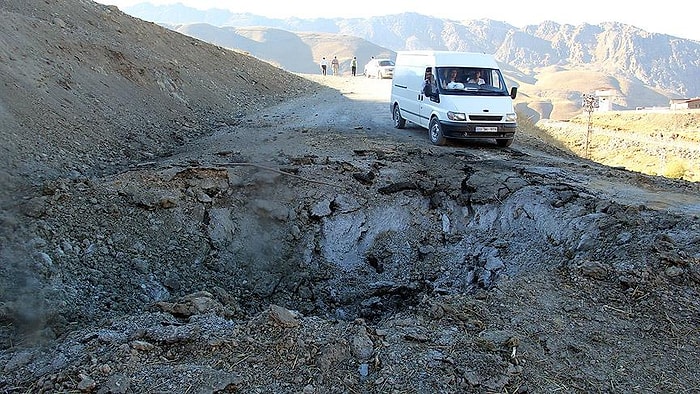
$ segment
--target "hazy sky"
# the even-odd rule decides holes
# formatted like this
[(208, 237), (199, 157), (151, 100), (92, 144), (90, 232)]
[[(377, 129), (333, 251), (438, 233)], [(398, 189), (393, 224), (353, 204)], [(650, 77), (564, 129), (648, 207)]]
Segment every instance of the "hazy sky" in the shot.
[(597, 24), (610, 21), (625, 23), (650, 32), (667, 34), (700, 41), (700, 26), (697, 15), (692, 10), (697, 2), (693, 0), (685, 0), (646, 2), (626, 0), (593, 0), (583, 1), (549, 0), (511, 0), (489, 1), (457, 0), (426, 1), (410, 0), (389, 1), (385, 0), (338, 0), (332, 1), (280, 0), (98, 0), (99, 3), (116, 5), (121, 8), (144, 2), (159, 5), (181, 3), (191, 7), (200, 9), (217, 8), (229, 9), (233, 12), (246, 12), (270, 17), (281, 18), (293, 16), (303, 18), (363, 17), (411, 12), (448, 19), (461, 20), (483, 18), (506, 22), (519, 28), (531, 24), (537, 24), (549, 20), (564, 24), (577, 25), (581, 23)]

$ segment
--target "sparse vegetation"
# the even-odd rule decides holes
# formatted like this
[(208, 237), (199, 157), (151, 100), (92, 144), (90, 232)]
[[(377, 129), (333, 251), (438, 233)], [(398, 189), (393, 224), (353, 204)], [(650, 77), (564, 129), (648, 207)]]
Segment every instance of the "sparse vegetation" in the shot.
[(663, 175), (668, 178), (679, 179), (684, 179), (687, 170), (685, 162), (680, 160), (674, 160), (667, 165)]
[[(594, 113), (591, 118), (593, 129), (590, 148), (590, 159), (600, 163), (614, 167), (623, 167), (629, 170), (668, 178), (689, 180), (696, 182), (700, 180), (700, 111), (674, 111), (656, 112), (626, 111), (616, 112)], [(570, 122), (562, 122), (543, 120), (536, 124), (540, 134), (547, 135), (554, 144), (583, 157), (588, 120), (587, 114), (572, 118)]]
[[(700, 111), (696, 110), (686, 111), (660, 111), (656, 112), (634, 111), (594, 112), (591, 117), (592, 126), (610, 130), (653, 133), (649, 137), (685, 138), (692, 141), (700, 142)], [(587, 124), (587, 113), (570, 119), (574, 123)]]

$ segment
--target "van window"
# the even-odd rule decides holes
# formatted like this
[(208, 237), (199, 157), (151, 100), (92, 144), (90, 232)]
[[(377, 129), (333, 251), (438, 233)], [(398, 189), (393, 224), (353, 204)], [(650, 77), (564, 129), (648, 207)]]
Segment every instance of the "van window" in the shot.
[(437, 72), (438, 83), (442, 94), (467, 95), (509, 95), (502, 75), (498, 69), (489, 69), (465, 67), (438, 67)]

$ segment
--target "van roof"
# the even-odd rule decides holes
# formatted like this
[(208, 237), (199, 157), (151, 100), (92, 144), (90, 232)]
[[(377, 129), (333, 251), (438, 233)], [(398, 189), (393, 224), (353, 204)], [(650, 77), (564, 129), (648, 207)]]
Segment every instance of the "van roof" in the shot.
[(403, 57), (404, 59), (408, 57), (412, 58), (411, 63), (419, 62), (427, 66), (447, 67), (452, 66), (464, 66), (486, 68), (498, 68), (497, 62), (492, 55), (488, 54), (472, 52), (445, 51), (431, 50), (415, 50), (413, 51), (397, 51), (397, 65)]

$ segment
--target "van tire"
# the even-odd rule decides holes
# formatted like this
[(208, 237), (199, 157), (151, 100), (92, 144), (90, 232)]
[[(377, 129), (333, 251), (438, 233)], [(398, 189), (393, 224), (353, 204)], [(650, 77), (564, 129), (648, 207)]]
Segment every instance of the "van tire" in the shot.
[(394, 126), (394, 127), (398, 129), (402, 129), (405, 128), (406, 120), (401, 116), (400, 109), (398, 104), (395, 104), (393, 108), (392, 115)]
[(513, 139), (511, 138), (509, 139), (496, 139), (496, 142), (499, 147), (509, 147), (513, 143)]
[(436, 117), (432, 117), (429, 124), (428, 132), (429, 138), (431, 143), (438, 146), (445, 145), (446, 141), (439, 121)]

